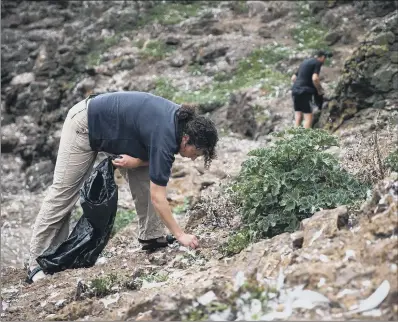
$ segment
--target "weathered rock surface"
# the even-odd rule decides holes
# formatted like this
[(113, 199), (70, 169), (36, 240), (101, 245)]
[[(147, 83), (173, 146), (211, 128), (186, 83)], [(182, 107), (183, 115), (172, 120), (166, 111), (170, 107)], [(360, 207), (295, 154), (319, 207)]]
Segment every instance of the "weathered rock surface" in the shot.
[(368, 108), (394, 110), (398, 109), (397, 101), (398, 99), (398, 64), (396, 61), (397, 52), (394, 48), (398, 45), (398, 31), (396, 22), (398, 18), (397, 13), (392, 14), (383, 18), (379, 25), (375, 26), (371, 32), (367, 35), (361, 44), (346, 61), (334, 94), (334, 98), (328, 103), (327, 108), (322, 111), (317, 126), (334, 131), (338, 128), (347, 120), (351, 118), (361, 110)]

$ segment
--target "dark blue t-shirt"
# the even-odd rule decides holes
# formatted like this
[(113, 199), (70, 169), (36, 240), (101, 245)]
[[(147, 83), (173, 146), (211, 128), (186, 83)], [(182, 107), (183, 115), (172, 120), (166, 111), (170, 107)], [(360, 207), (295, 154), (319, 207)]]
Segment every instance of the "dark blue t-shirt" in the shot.
[(312, 75), (315, 73), (319, 75), (321, 69), (322, 63), (315, 58), (311, 58), (305, 60), (300, 66), (298, 71), (296, 74), (297, 78), (292, 87), (292, 95), (296, 95), (304, 93), (315, 94), (317, 91), (313, 83), (312, 79)]
[(172, 165), (175, 159), (174, 155), (179, 152), (179, 144), (177, 140), (177, 133), (176, 112), (180, 106), (166, 99), (148, 93), (128, 91), (124, 92), (114, 92), (98, 95), (90, 100), (88, 108), (88, 125), (90, 145), (94, 151), (102, 151), (114, 154), (126, 154), (149, 162), (149, 176), (151, 181), (158, 185), (166, 186), (170, 177)]

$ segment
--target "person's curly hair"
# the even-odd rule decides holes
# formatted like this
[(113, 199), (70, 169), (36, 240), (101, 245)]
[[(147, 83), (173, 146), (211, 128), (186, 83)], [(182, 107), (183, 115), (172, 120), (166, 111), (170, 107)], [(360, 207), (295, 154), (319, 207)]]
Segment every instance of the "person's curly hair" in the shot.
[(190, 140), (186, 143), (193, 145), (197, 148), (203, 150), (204, 161), (204, 165), (207, 170), (210, 167), (211, 161), (216, 158), (216, 152), (215, 148), (218, 141), (218, 133), (215, 124), (208, 118), (197, 114), (197, 105), (189, 104), (182, 104), (177, 113), (178, 127), (178, 136), (179, 142), (181, 142), (183, 135), (188, 135)]

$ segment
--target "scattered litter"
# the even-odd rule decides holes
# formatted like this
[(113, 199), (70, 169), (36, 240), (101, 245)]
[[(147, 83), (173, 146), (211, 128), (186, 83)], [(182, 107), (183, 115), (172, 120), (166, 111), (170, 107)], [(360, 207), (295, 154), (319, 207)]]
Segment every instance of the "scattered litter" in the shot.
[(326, 279), (324, 278), (320, 278), (320, 280), (317, 285), (318, 288), (321, 288), (324, 284), (325, 286)]
[(374, 293), (370, 295), (367, 299), (363, 300), (359, 303), (358, 308), (352, 310), (351, 309), (349, 313), (358, 313), (371, 310), (375, 308), (381, 304), (387, 296), (390, 290), (390, 284), (388, 280), (384, 280)]
[(44, 307), (47, 303), (47, 301), (42, 301), (40, 304), (41, 307)]
[(103, 303), (105, 308), (109, 307), (107, 306), (114, 303), (115, 303), (119, 300), (120, 296), (119, 292), (114, 294), (112, 294), (98, 301), (102, 303)]
[(105, 257), (101, 257), (99, 258), (98, 258), (95, 264), (96, 265), (101, 265), (106, 263), (107, 262), (107, 258)]
[(64, 304), (66, 300), (64, 299), (62, 299), (58, 301), (55, 303), (56, 308), (57, 307), (62, 307)]
[(214, 313), (210, 315), (209, 316), (209, 320), (214, 321), (227, 321), (229, 316), (230, 316), (231, 312), (231, 308), (229, 306), (226, 310), (219, 312)]
[(372, 282), (368, 280), (365, 280), (364, 282), (363, 280), (361, 284), (365, 287), (370, 287), (372, 284)]
[(341, 291), (337, 294), (337, 298), (339, 299), (347, 295), (349, 295), (353, 294), (358, 293), (358, 290), (349, 289), (345, 289)]
[(308, 246), (311, 246), (315, 240), (319, 238), (322, 234), (324, 229), (323, 227), (322, 229), (316, 232), (310, 242)]
[(343, 260), (344, 262), (349, 260), (351, 259), (355, 259), (355, 251), (351, 250), (346, 250), (345, 257)]
[(3, 301), (2, 300), (1, 305), (2, 311), (6, 311), (9, 306), (9, 304), (7, 302)]
[(311, 309), (319, 305), (326, 304), (330, 302), (328, 298), (327, 298), (323, 295), (317, 292), (310, 290), (302, 290), (300, 291), (295, 291), (290, 295), (294, 300), (293, 305), (292, 303), (293, 308), (298, 308)]
[(200, 304), (205, 306), (213, 301), (217, 299), (217, 297), (213, 291), (210, 291), (197, 298), (197, 300)]
[(279, 292), (282, 288), (284, 284), (284, 281), (285, 277), (283, 271), (283, 270), (284, 269), (280, 268), (278, 277), (276, 286), (276, 290)]
[(254, 315), (258, 315), (262, 310), (262, 305), (261, 301), (257, 299), (253, 299), (251, 302), (250, 309), (251, 314)]
[(19, 291), (18, 289), (13, 286), (12, 287), (7, 289), (6, 287), (6, 289), (2, 289), (2, 293), (4, 294), (9, 293), (15, 293)]
[(393, 263), (390, 265), (390, 270), (392, 273), (396, 273), (397, 271), (397, 264)]
[(365, 316), (380, 317), (382, 315), (382, 311), (379, 309), (374, 309), (372, 310), (363, 312), (362, 315)]
[(244, 275), (244, 272), (240, 271), (236, 274), (234, 281), (234, 291), (238, 291), (241, 286), (245, 283), (246, 279)]
[(319, 256), (320, 261), (325, 262), (329, 262), (329, 259), (326, 255), (322, 254)]

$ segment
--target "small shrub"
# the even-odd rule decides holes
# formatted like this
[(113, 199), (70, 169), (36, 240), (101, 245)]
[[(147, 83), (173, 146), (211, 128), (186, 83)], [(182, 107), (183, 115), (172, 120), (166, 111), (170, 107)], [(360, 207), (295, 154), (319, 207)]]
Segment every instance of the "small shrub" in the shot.
[(393, 171), (396, 172), (398, 172), (398, 149), (394, 150), (396, 151), (391, 152), (388, 156), (385, 161), (385, 165)]
[(272, 147), (255, 149), (248, 154), (253, 157), (243, 162), (241, 171), (232, 187), (237, 201), (242, 206), (242, 222), (262, 237), (271, 237), (286, 231), (292, 232), (297, 229), (299, 222), (303, 219), (309, 217), (315, 212), (323, 208), (333, 208), (339, 205), (349, 205), (359, 199), (366, 198), (367, 185), (359, 183), (353, 176), (341, 168), (336, 158), (324, 150), (338, 144), (337, 139), (325, 131), (299, 128), (292, 128), (274, 135), (278, 138)]
[(118, 279), (117, 275), (111, 273), (111, 274), (104, 275), (103, 277), (94, 278), (90, 283), (90, 290), (94, 295), (95, 296), (102, 297), (107, 295), (111, 293), (111, 289), (115, 284), (118, 280)]
[(156, 80), (155, 84), (155, 88), (152, 92), (156, 95), (163, 97), (172, 101), (177, 91), (177, 89), (172, 85), (170, 81), (163, 77), (161, 77)]
[(234, 255), (239, 253), (244, 249), (250, 245), (254, 240), (253, 232), (246, 228), (242, 228), (242, 229), (235, 232), (230, 236), (225, 244), (221, 245), (220, 250), (220, 251), (223, 255), (228, 256)]
[(186, 213), (190, 206), (190, 202), (189, 198), (185, 197), (184, 199), (184, 203), (180, 205), (175, 206), (172, 211), (174, 215), (182, 215), (180, 214)]
[[(343, 139), (345, 153), (341, 160), (342, 166), (349, 172), (353, 174), (363, 182), (375, 184), (386, 177), (390, 171), (398, 171), (398, 166), (394, 165), (394, 155), (397, 156), (395, 148), (398, 142), (398, 130), (396, 122), (397, 113), (392, 113), (391, 115), (387, 115), (387, 119), (382, 122), (378, 122), (378, 116), (376, 117), (372, 131), (358, 131), (353, 134), (351, 140), (349, 136), (346, 143)], [(397, 161), (395, 157), (395, 165)]]

